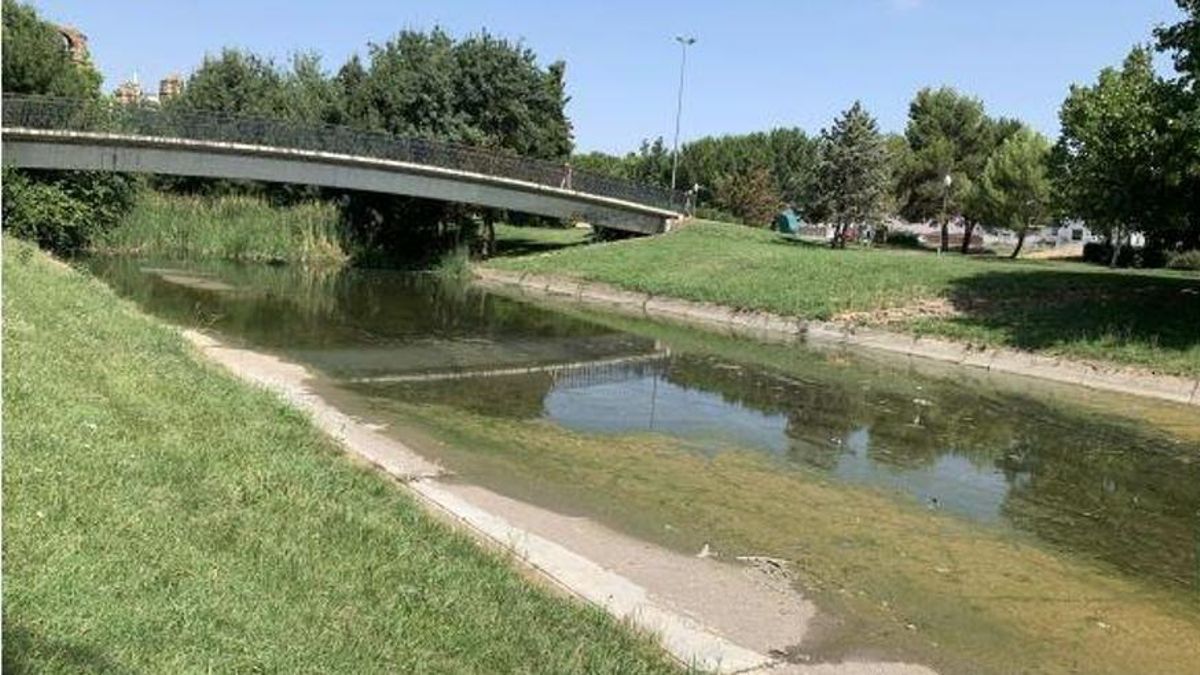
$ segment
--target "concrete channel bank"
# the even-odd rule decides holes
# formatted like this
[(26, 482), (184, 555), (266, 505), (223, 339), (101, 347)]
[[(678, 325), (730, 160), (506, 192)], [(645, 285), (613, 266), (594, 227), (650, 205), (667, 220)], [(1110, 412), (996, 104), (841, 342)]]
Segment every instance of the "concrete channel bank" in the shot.
[(774, 656), (799, 646), (817, 626), (817, 609), (811, 601), (749, 556), (740, 564), (678, 553), (627, 536), (587, 519), (555, 513), (455, 479), (441, 466), (425, 458), (378, 427), (341, 412), (315, 390), (316, 379), (306, 368), (268, 354), (229, 346), (204, 333), (186, 329), (184, 335), (204, 358), (220, 365), (247, 382), (265, 388), (304, 412), (354, 458), (390, 475), (429, 512), (476, 537), (487, 546), (503, 550), (552, 587), (601, 607), (613, 615), (657, 636), (665, 649), (683, 665), (703, 672), (823, 675), (932, 675), (931, 669), (913, 664), (862, 660), (833, 663), (789, 663)]
[(1130, 372), (1117, 369), (1108, 369), (1087, 363), (1002, 348), (984, 348), (935, 338), (912, 336), (871, 328), (808, 320), (755, 311), (743, 311), (722, 306), (625, 290), (607, 284), (477, 267), (474, 271), (476, 282), (483, 287), (501, 290), (513, 290), (523, 295), (564, 299), (637, 316), (673, 320), (709, 329), (765, 340), (807, 340), (820, 344), (838, 344), (960, 365), (1000, 373), (1037, 378), (1095, 389), (1200, 406), (1200, 379)]

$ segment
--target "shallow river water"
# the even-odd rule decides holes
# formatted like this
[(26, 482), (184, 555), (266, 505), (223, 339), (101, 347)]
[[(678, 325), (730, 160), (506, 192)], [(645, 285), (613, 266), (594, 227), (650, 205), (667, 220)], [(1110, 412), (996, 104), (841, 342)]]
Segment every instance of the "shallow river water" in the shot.
[(867, 653), (920, 658), (945, 671), (1120, 672), (1126, 663), (1146, 672), (1185, 672), (1200, 656), (1200, 410), (840, 350), (759, 343), (665, 324), (532, 304), (416, 274), (96, 258), (86, 261), (94, 273), (150, 314), (301, 363), (319, 375), (319, 388), (347, 411), (376, 422), (451, 468), (460, 479), (563, 512), (578, 513), (640, 537), (693, 553), (705, 545), (719, 555), (772, 555), (795, 563), (795, 583), (815, 595), (839, 620), (804, 652), (834, 656)]

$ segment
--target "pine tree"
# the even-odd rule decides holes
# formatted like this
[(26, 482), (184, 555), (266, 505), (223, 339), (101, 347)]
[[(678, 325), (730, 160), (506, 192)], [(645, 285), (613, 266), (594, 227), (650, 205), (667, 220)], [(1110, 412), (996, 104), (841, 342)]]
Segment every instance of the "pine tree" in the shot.
[(819, 197), (822, 215), (834, 225), (833, 247), (844, 247), (846, 231), (850, 225), (876, 224), (883, 219), (889, 183), (888, 156), (885, 140), (872, 117), (857, 100), (851, 108), (844, 112), (829, 129), (821, 130), (822, 153), (819, 171)]

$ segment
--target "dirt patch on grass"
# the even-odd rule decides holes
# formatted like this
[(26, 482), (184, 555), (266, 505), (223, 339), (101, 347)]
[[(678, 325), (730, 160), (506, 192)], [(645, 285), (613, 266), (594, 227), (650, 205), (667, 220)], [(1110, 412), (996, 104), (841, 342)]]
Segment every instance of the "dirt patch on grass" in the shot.
[(853, 325), (889, 325), (907, 322), (914, 319), (947, 318), (962, 316), (963, 312), (947, 298), (934, 298), (900, 306), (883, 308), (866, 311), (843, 312), (834, 316), (832, 321)]

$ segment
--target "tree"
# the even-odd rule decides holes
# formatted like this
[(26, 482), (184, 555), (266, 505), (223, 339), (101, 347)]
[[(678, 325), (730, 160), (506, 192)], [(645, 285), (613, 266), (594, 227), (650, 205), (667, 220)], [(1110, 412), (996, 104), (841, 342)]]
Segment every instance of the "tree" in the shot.
[(816, 174), (818, 144), (803, 131), (796, 128), (778, 128), (765, 132), (704, 138), (685, 144), (680, 151), (680, 181), (683, 186), (699, 185), (712, 188), (720, 176), (749, 173), (752, 169), (763, 168), (770, 173), (784, 202), (801, 210), (810, 201)]
[(290, 112), (296, 108), (285, 87), (285, 76), (271, 60), (243, 50), (226, 48), (217, 56), (208, 55), (189, 77), (181, 94), (171, 100), (170, 105), (190, 110), (212, 111), (244, 115), (275, 118), (295, 117)]
[(910, 105), (908, 122), (905, 133), (911, 153), (900, 182), (901, 214), (913, 221), (938, 221), (941, 228), (941, 250), (948, 248), (948, 225), (953, 218), (962, 216), (971, 197), (972, 186), (981, 174), (992, 146), (995, 133), (984, 113), (983, 105), (978, 99), (962, 95), (952, 88), (943, 87), (935, 90), (928, 88), (920, 90)]
[[(61, 253), (69, 253), (86, 248), (95, 235), (117, 223), (131, 207), (137, 183), (134, 178), (116, 173), (92, 172), (4, 170), (3, 227), (15, 235), (33, 240), (43, 247)], [(3, 84), (5, 92), (69, 97), (95, 103), (100, 99), (100, 76), (89, 61), (73, 61), (56, 26), (39, 18), (34, 8), (9, 0), (3, 2)]]
[(325, 72), (319, 55), (314, 52), (303, 52), (293, 55), (290, 70), (283, 75), (282, 90), (287, 99), (283, 115), (287, 119), (309, 124), (337, 123), (341, 121), (342, 92), (338, 82), (328, 76)]
[(1108, 67), (1101, 72), (1096, 83), (1090, 86), (1073, 86), (1060, 111), (1061, 135), (1054, 152), (1056, 179), (1064, 199), (1066, 215), (1082, 219), (1092, 228), (1105, 232), (1112, 244), (1111, 264), (1115, 265), (1124, 241), (1135, 231), (1151, 234), (1165, 223), (1170, 202), (1165, 156), (1169, 148), (1168, 119), (1164, 114), (1164, 86), (1154, 72), (1150, 50), (1137, 46), (1129, 54), (1120, 70)]
[(746, 171), (728, 174), (720, 177), (716, 180), (714, 201), (717, 206), (754, 225), (769, 225), (783, 204), (777, 186), (771, 173), (765, 167), (757, 167)]
[(1027, 233), (1031, 228), (1046, 222), (1051, 208), (1052, 189), (1048, 167), (1051, 144), (1045, 137), (1028, 128), (1022, 128), (1004, 141), (988, 160), (980, 184), (984, 212), (992, 223), (1013, 230), (1019, 239), (1010, 257), (1017, 258)]
[(885, 140), (878, 130), (876, 122), (857, 100), (832, 126), (821, 133), (821, 157), (818, 182), (819, 203), (825, 216), (834, 226), (833, 247), (844, 247), (846, 229), (849, 225), (878, 224), (885, 212), (885, 203), (889, 179), (888, 154)]
[(1161, 26), (1154, 31), (1159, 51), (1170, 53), (1178, 75), (1176, 79), (1164, 85), (1166, 114), (1169, 118), (1166, 141), (1170, 147), (1166, 153), (1168, 180), (1168, 198), (1172, 206), (1174, 226), (1172, 232), (1164, 232), (1163, 244), (1177, 243), (1184, 248), (1200, 248), (1200, 0), (1176, 0), (1185, 15), (1183, 20), (1171, 26)]
[(537, 66), (535, 53), (523, 46), (483, 32), (465, 39), (454, 45), (454, 106), (475, 139), (475, 144), (513, 151), (523, 156), (550, 159), (566, 159), (572, 149), (571, 124), (564, 113), (568, 98), (565, 93), (565, 64), (561, 61), (553, 63), (544, 70)]
[(382, 130), (395, 134), (447, 140), (479, 140), (478, 136), (467, 133), (467, 125), (456, 105), (455, 96), (456, 63), (453, 39), (438, 27), (428, 33), (406, 30), (384, 43), (369, 45), (369, 66), (367, 72), (368, 99)]
[(652, 141), (643, 140), (637, 153), (630, 153), (626, 156), (627, 170), (627, 178), (637, 182), (664, 187), (670, 187), (671, 155), (661, 135)]
[(886, 195), (885, 212), (889, 214), (898, 214), (905, 201), (903, 182), (912, 160), (912, 152), (905, 137), (900, 134), (890, 133), (885, 136), (884, 142), (887, 156), (888, 178), (888, 190)]
[(340, 68), (334, 79), (334, 83), (338, 90), (338, 104), (336, 123), (361, 129), (381, 129), (382, 125), (372, 101), (368, 73), (359, 57), (356, 53)]
[(1185, 18), (1177, 24), (1158, 27), (1153, 31), (1159, 51), (1171, 52), (1175, 69), (1187, 85), (1193, 85), (1200, 80), (1200, 0), (1176, 0), (1177, 5), (1185, 14)]
[(74, 62), (65, 47), (63, 38), (54, 25), (40, 19), (35, 9), (14, 0), (3, 0), (3, 65), (2, 70), (3, 92), (10, 93), (49, 95), (81, 99), (96, 99), (100, 93), (101, 76), (89, 61), (81, 63)]

